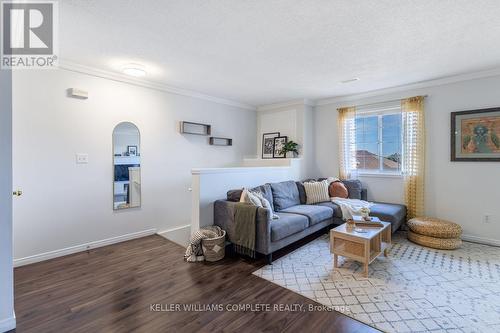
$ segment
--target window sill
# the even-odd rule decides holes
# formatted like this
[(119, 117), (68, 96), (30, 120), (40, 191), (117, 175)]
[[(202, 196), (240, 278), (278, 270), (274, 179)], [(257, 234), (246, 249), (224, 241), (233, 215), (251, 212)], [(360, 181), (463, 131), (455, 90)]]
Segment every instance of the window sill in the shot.
[(399, 179), (403, 178), (403, 175), (401, 174), (380, 173), (358, 173), (358, 177), (364, 177), (383, 178), (399, 178)]

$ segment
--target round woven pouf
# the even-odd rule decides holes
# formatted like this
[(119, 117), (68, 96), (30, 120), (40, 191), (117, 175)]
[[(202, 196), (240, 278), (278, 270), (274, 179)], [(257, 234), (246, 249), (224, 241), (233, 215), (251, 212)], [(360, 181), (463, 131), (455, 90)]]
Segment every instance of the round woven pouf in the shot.
[(456, 249), (460, 247), (463, 241), (459, 238), (440, 238), (428, 236), (417, 234), (411, 231), (408, 231), (408, 239), (413, 242), (417, 244), (437, 249), (450, 250)]
[(436, 218), (426, 217), (419, 217), (408, 220), (407, 224), (410, 230), (415, 233), (426, 236), (441, 238), (451, 238), (455, 239), (460, 237), (462, 233), (462, 229), (461, 226), (453, 222), (448, 221)]

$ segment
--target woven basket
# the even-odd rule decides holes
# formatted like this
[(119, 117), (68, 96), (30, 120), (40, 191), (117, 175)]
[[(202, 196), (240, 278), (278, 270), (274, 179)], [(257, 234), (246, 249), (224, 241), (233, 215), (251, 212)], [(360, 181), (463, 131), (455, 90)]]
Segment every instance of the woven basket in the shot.
[(460, 247), (463, 241), (459, 238), (453, 239), (455, 238), (439, 238), (428, 236), (422, 235), (415, 233), (410, 230), (407, 235), (409, 240), (417, 244), (437, 249), (450, 250), (456, 249)]
[(223, 234), (220, 236), (215, 238), (205, 239), (202, 240), (202, 247), (204, 256), (206, 261), (212, 262), (220, 260), (224, 258), (225, 254), (225, 240), (226, 232), (222, 230)]

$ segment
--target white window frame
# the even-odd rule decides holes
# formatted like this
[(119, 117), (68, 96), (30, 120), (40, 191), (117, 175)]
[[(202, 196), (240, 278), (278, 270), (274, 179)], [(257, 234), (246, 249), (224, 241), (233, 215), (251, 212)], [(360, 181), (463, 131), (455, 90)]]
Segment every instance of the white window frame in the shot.
[[(385, 105), (375, 105), (362, 107), (357, 110), (355, 119), (360, 118), (377, 117), (378, 134), (377, 139), (378, 157), (383, 157), (383, 125), (382, 118), (386, 115), (401, 115), (401, 108), (399, 104), (387, 104)], [(383, 171), (383, 158), (379, 158), (379, 170), (367, 169), (356, 169), (351, 171), (360, 176), (389, 177), (402, 177), (402, 164), (398, 171)], [(403, 130), (401, 127), (400, 132), (400, 146), (403, 142)], [(401, 146), (401, 159), (403, 159), (403, 152)], [(357, 151), (357, 143), (355, 143), (356, 148), (355, 151)]]

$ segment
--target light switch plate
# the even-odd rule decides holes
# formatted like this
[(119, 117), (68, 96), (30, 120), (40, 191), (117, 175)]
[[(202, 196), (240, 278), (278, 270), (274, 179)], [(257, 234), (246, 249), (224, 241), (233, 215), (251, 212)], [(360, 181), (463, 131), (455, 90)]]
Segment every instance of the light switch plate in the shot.
[(77, 153), (76, 156), (76, 163), (79, 164), (87, 164), (88, 162), (88, 154), (81, 153)]

